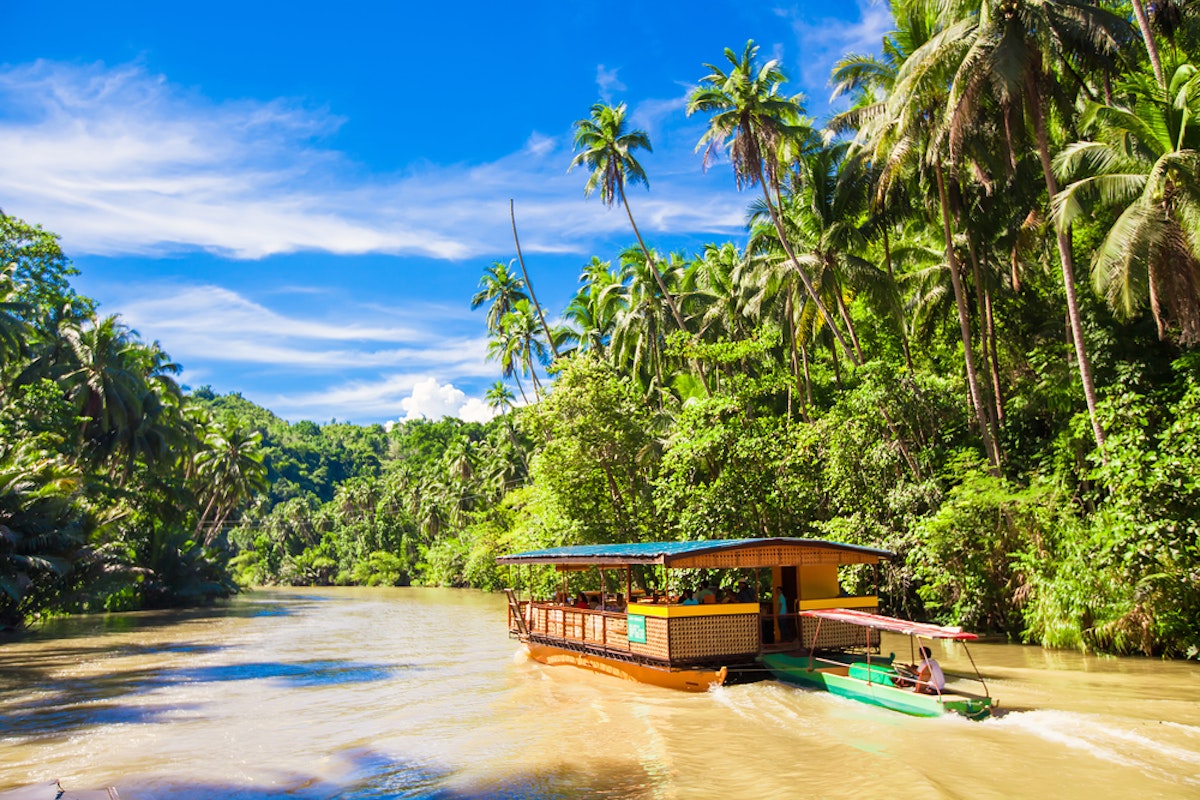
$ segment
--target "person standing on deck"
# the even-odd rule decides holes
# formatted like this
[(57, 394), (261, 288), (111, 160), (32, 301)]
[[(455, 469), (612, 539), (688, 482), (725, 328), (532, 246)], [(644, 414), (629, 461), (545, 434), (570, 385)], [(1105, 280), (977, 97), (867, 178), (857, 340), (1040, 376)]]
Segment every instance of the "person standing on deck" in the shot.
[(789, 614), (788, 600), (781, 585), (775, 588), (778, 601), (778, 617), (781, 642), (786, 642), (793, 641), (796, 637), (795, 621)]

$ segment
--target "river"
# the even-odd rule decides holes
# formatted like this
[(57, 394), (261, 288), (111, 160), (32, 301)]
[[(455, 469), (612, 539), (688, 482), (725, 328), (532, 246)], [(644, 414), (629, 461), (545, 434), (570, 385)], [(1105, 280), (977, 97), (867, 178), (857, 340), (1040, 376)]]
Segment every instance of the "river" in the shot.
[[(226, 607), (193, 612), (135, 613), (56, 620), (0, 649), (0, 790), (57, 778), (75, 790), (115, 784), (125, 800), (144, 798), (520, 798), (923, 798), (1200, 798), (1200, 664), (1092, 656), (1005, 644), (978, 644), (971, 649), (1001, 710), (991, 720), (921, 719), (767, 681), (687, 694), (530, 662), (506, 635), (503, 597), (466, 590), (409, 589), (262, 590), (239, 597)], [(949, 672), (965, 666), (947, 651), (938, 655)], [(885, 638), (884, 648), (907, 652), (906, 640)]]

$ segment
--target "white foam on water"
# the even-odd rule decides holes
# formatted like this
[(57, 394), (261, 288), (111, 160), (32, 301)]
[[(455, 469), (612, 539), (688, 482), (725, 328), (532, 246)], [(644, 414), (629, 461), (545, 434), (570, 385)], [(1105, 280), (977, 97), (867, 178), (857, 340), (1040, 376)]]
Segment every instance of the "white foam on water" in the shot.
[[(1149, 777), (1167, 781), (1180, 781), (1189, 785), (1200, 785), (1200, 752), (1181, 747), (1145, 733), (1157, 729), (1192, 728), (1172, 723), (1141, 723), (1073, 712), (1046, 710), (1009, 712), (1004, 717), (991, 720), (988, 724), (1001, 728), (1013, 728), (1112, 764), (1138, 769)], [(1140, 730), (1122, 726), (1122, 721), (1128, 726), (1140, 724)]]

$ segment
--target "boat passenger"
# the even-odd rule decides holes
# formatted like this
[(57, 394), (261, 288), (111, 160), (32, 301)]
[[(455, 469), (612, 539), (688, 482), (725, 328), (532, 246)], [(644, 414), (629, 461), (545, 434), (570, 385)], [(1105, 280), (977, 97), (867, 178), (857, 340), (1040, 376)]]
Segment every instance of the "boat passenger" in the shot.
[(747, 581), (743, 579), (739, 581), (737, 585), (736, 600), (740, 603), (752, 603), (757, 601), (756, 592), (748, 586)]
[(945, 678), (941, 667), (933, 657), (930, 648), (921, 645), (919, 652), (923, 660), (916, 668), (917, 676), (915, 691), (930, 694), (940, 694), (945, 688)]
[(691, 589), (688, 589), (684, 591), (682, 598), (681, 605), (699, 605), (700, 603)]
[(795, 620), (789, 616), (789, 610), (788, 601), (782, 586), (777, 586), (776, 591), (778, 602), (779, 625), (781, 642), (786, 642), (793, 641), (796, 637)]
[(619, 593), (615, 596), (615, 601), (606, 605), (604, 609), (606, 612), (622, 613), (626, 612), (626, 602), (623, 594)]
[(581, 590), (577, 595), (574, 605), (575, 608), (580, 609), (588, 609), (589, 607), (588, 601), (584, 593)]
[(710, 603), (715, 602), (715, 594), (710, 583), (705, 583), (701, 589), (696, 594), (696, 598), (699, 603)]

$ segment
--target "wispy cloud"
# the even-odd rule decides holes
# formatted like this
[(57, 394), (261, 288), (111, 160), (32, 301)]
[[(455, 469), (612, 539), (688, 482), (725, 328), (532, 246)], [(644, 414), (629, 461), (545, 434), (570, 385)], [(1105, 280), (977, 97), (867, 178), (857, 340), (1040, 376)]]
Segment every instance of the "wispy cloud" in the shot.
[(795, 7), (777, 9), (777, 14), (789, 21), (795, 34), (799, 50), (795, 64), (799, 69), (799, 74), (793, 76), (806, 88), (810, 109), (820, 112), (829, 105), (830, 88), (830, 76), (835, 63), (846, 54), (878, 54), (881, 50), (882, 37), (895, 27), (888, 4), (880, 0), (854, 0), (859, 14), (857, 19), (845, 20), (829, 16), (814, 18)]
[(625, 91), (627, 87), (618, 77), (619, 68), (606, 69), (605, 65), (599, 64), (597, 68), (597, 72), (596, 81), (600, 97), (607, 103), (612, 103), (614, 92), (618, 92)]
[[(583, 202), (580, 176), (564, 173), (570, 158), (570, 136), (532, 132), (525, 148), (497, 160), (478, 164), (424, 164), (386, 175), (369, 175), (328, 143), (343, 121), (328, 110), (285, 99), (216, 103), (138, 65), (78, 65), (41, 61), (0, 70), (0, 189), (7, 211), (55, 229), (73, 254), (154, 256), (197, 249), (243, 260), (305, 250), (342, 254), (387, 253), (461, 260), (508, 250), (507, 199), (516, 198), (524, 246), (532, 252), (587, 252), (591, 243), (624, 227), (623, 221), (596, 202)], [(650, 230), (722, 234), (740, 228), (744, 202), (731, 192), (706, 191), (707, 202), (695, 203), (701, 170), (691, 148), (659, 149), (652, 167), (665, 177), (641, 204)], [(615, 71), (597, 76), (613, 88), (618, 84)]]
[[(149, 285), (122, 300), (121, 317), (138, 331), (153, 331), (173, 357), (181, 362), (235, 362), (245, 365), (265, 365), (275, 369), (352, 372), (365, 370), (402, 369), (408, 375), (437, 371), (442, 378), (483, 377), (495, 374), (495, 366), (485, 361), (487, 338), (446, 330), (446, 316), (429, 317), (428, 308), (399, 325), (374, 325), (361, 320), (382, 315), (360, 305), (340, 306), (337, 319), (319, 320), (283, 314), (227, 289), (210, 285), (182, 286)], [(393, 318), (405, 312), (387, 308), (387, 315)]]

